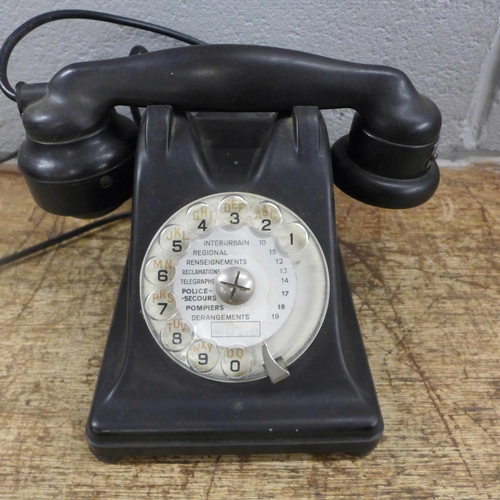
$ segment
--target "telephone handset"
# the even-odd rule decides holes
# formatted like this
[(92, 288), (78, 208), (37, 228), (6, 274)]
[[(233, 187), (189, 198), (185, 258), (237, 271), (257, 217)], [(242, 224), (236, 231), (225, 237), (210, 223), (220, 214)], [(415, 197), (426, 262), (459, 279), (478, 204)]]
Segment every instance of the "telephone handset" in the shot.
[[(18, 84), (15, 93), (27, 134), (19, 155), (20, 168), (36, 201), (49, 212), (80, 217), (96, 217), (116, 208), (133, 194), (131, 248), (87, 428), (90, 449), (100, 458), (110, 460), (133, 454), (279, 452), (297, 451), (366, 453), (375, 447), (382, 433), (383, 423), (364, 350), (335, 233), (332, 181), (348, 194), (364, 202), (386, 208), (406, 208), (422, 204), (434, 193), (440, 179), (435, 154), (441, 122), (439, 110), (430, 100), (418, 93), (404, 73), (391, 68), (350, 63), (283, 49), (232, 45), (201, 45), (141, 54), (126, 58), (73, 64), (63, 69), (47, 84)], [(349, 133), (330, 148), (327, 131), (319, 109), (346, 108), (357, 110)], [(147, 106), (138, 132), (135, 123), (114, 111), (115, 105)]]

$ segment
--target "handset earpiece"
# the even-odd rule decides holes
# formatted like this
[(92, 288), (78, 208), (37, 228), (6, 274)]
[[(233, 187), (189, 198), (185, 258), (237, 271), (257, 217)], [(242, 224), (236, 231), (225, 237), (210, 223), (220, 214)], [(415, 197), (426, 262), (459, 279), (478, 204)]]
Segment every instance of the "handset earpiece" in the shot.
[[(112, 107), (98, 117), (92, 117), (93, 124), (79, 129), (69, 129), (69, 123), (81, 110), (77, 102), (67, 103), (52, 102), (47, 97), (49, 84), (28, 85), (20, 82), (16, 87), (17, 100), (26, 130), (26, 137), (21, 146), (18, 156), (19, 167), (36, 202), (48, 212), (82, 218), (99, 217), (115, 209), (131, 196), (133, 179), (135, 146), (138, 128), (133, 121), (117, 113)], [(64, 134), (54, 133), (54, 123), (61, 131), (68, 127)], [(52, 92), (53, 99), (58, 97)]]
[[(127, 58), (73, 64), (58, 72), (48, 84), (18, 85), (17, 94), (27, 135), (18, 162), (37, 201), (47, 210), (66, 215), (91, 216), (114, 208), (130, 194), (130, 175), (136, 131), (135, 125), (112, 111), (115, 105), (144, 106), (155, 104), (170, 104), (176, 109), (190, 111), (289, 111), (295, 106), (316, 106), (322, 109), (352, 108), (357, 111), (350, 134), (336, 143), (333, 148), (335, 182), (349, 194), (368, 203), (382, 206), (401, 207), (418, 205), (431, 196), (440, 180), (437, 167), (432, 160), (441, 124), (441, 115), (434, 103), (417, 92), (403, 72), (388, 67), (356, 64), (278, 48), (237, 45), (203, 45), (177, 48), (142, 54)], [(117, 188), (110, 197), (102, 190)], [(111, 187), (106, 188), (104, 179), (112, 179)]]
[[(369, 130), (360, 114), (356, 112), (352, 123), (350, 133), (336, 141), (331, 149), (335, 184), (344, 192), (354, 198), (365, 203), (383, 208), (411, 208), (426, 202), (436, 191), (440, 178), (439, 170), (436, 162), (438, 137), (428, 142), (412, 143), (410, 135), (392, 140), (384, 139), (375, 135)], [(422, 109), (429, 108), (429, 117), (433, 117), (436, 123), (440, 125), (440, 115), (433, 110), (434, 104), (422, 96)], [(402, 122), (394, 121), (395, 136)]]

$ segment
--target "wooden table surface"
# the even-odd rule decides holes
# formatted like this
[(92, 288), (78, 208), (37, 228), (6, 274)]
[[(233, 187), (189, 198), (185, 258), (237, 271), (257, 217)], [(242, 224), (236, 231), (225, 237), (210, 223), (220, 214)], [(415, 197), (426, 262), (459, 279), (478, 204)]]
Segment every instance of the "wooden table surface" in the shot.
[[(337, 192), (337, 217), (341, 244), (366, 347), (385, 422), (384, 438), (372, 454), (363, 458), (329, 455), (192, 456), (151, 459), (127, 459), (113, 465), (99, 463), (88, 450), (84, 430), (128, 247), (129, 221), (122, 221), (0, 270), (0, 498), (129, 499), (147, 498), (196, 499), (312, 498), (467, 499), (500, 499), (500, 166), (485, 165), (460, 169), (443, 169), (440, 189), (430, 202), (413, 210), (392, 211), (368, 207)], [(19, 175), (4, 172), (0, 176), (0, 255), (5, 255), (85, 223), (48, 214), (36, 207)]]

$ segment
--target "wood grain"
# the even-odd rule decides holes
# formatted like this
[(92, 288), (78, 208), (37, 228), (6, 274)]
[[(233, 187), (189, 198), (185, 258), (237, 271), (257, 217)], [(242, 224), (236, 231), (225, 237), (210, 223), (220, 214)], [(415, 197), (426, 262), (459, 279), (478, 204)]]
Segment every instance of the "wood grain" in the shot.
[[(492, 165), (462, 169), (444, 169), (440, 189), (430, 202), (413, 210), (393, 211), (368, 207), (337, 192), (337, 217), (342, 249), (386, 426), (382, 442), (370, 456), (360, 459), (331, 455), (204, 456), (125, 460), (111, 466), (97, 462), (86, 446), (84, 430), (128, 245), (129, 222), (120, 222), (0, 270), (0, 498), (126, 499), (151, 498), (180, 499), (336, 498), (439, 499), (500, 499), (500, 168)], [(0, 173), (0, 255), (5, 255), (85, 223), (50, 215), (35, 206), (20, 176), (10, 173)]]

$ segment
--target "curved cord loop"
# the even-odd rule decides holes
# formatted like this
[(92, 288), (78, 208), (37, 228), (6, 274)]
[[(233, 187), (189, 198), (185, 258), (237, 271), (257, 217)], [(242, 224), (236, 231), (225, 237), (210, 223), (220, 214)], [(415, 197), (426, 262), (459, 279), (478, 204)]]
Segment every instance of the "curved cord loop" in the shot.
[(0, 50), (0, 90), (10, 99), (15, 102), (17, 101), (15, 91), (8, 80), (7, 73), (7, 69), (10, 56), (14, 49), (21, 40), (30, 33), (42, 25), (58, 20), (73, 19), (83, 19), (106, 22), (123, 26), (133, 27), (138, 29), (155, 33), (181, 41), (191, 45), (202, 45), (206, 43), (191, 36), (165, 27), (142, 21), (106, 13), (83, 10), (59, 10), (45, 13), (35, 17), (27, 21), (17, 28), (6, 40)]

